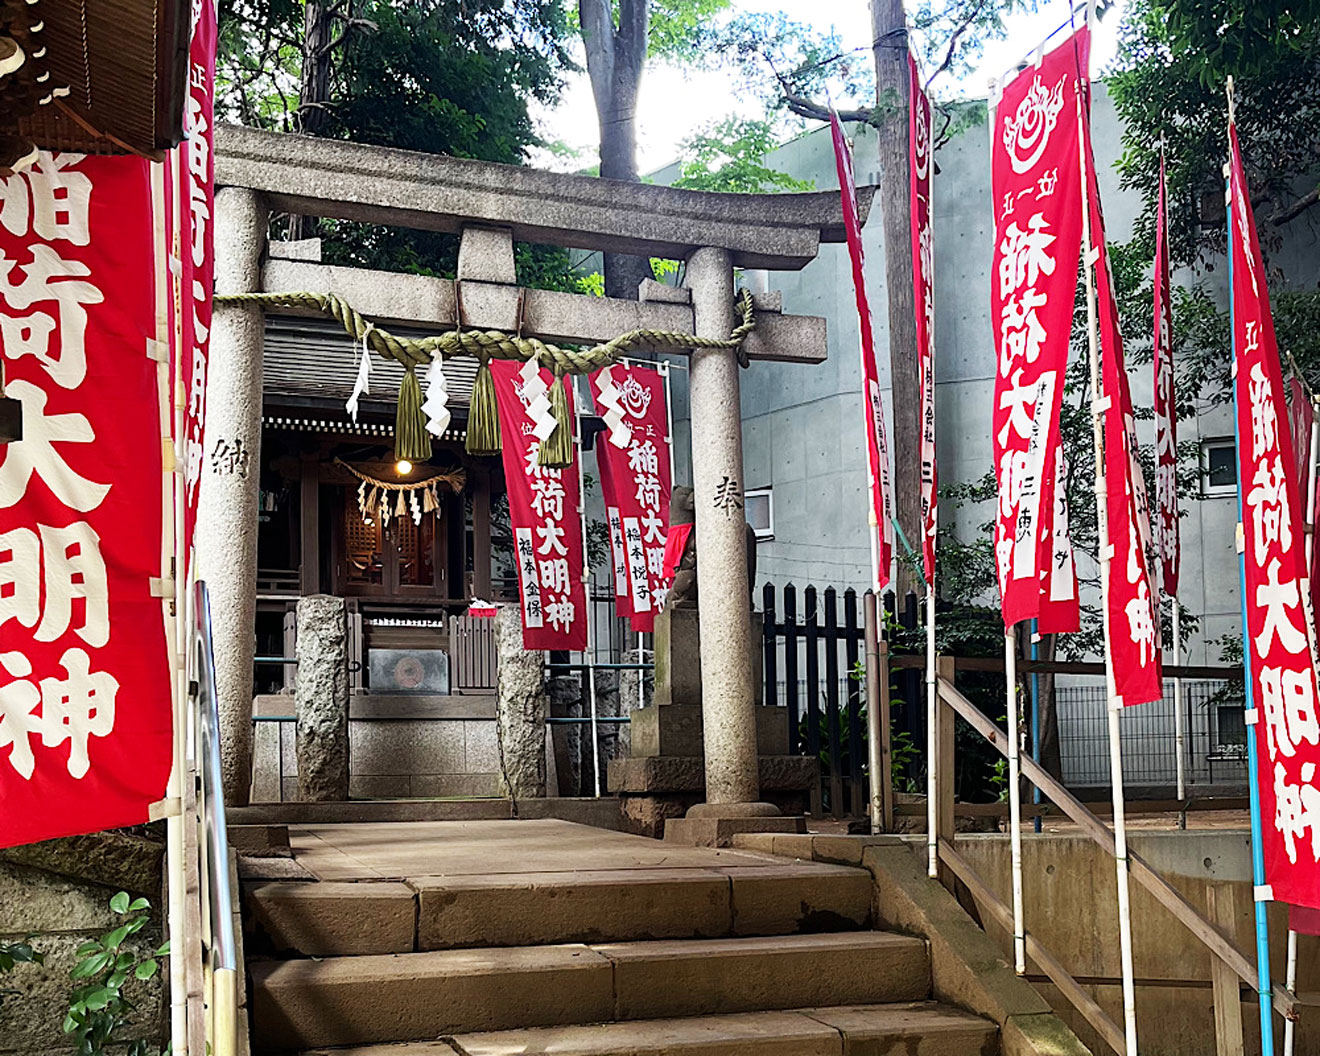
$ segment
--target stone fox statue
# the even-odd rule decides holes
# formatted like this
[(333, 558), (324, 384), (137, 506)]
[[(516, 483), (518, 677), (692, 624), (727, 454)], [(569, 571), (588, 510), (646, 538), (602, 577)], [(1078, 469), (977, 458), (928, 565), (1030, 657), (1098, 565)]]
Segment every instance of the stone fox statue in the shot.
[[(698, 599), (695, 512), (693, 488), (678, 486), (673, 489), (670, 506), (670, 526), (690, 524), (694, 526), (688, 538), (674, 578), (674, 582), (666, 602), (666, 608), (696, 608)], [(754, 530), (744, 522), (749, 591), (749, 605), (753, 605), (751, 593), (754, 589), (756, 568), (756, 538)]]

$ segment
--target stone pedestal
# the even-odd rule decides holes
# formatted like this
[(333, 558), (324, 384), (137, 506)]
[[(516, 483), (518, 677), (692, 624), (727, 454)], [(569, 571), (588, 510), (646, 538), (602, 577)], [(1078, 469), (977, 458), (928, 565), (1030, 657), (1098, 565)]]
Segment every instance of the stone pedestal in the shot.
[[(705, 796), (704, 762), (700, 756), (633, 758), (614, 760), (609, 765), (609, 792), (619, 798), (623, 825), (626, 831), (655, 838), (665, 835), (669, 826), (677, 825), (676, 837), (693, 835), (682, 831), (688, 810), (703, 803)], [(778, 755), (759, 758), (758, 779), (763, 800), (778, 808), (782, 816), (749, 818), (756, 826), (737, 831), (803, 831), (803, 816), (809, 805), (811, 788), (817, 779), (818, 763), (813, 757)]]
[(296, 743), (299, 799), (303, 801), (347, 801), (349, 797), (349, 703), (346, 605), (344, 599), (326, 595), (314, 595), (298, 600), (296, 612), (297, 627), (296, 654), (298, 662), (295, 694), (297, 722)]
[[(634, 711), (631, 717), (631, 755), (636, 758), (667, 757), (683, 757), (700, 758), (704, 753), (704, 734), (701, 708), (695, 705), (671, 704), (654, 706)], [(784, 708), (757, 706), (755, 710), (757, 751), (759, 756), (784, 756), (790, 754), (786, 712)]]
[[(654, 637), (655, 655), (655, 701), (661, 705), (677, 704), (698, 705), (703, 704), (700, 618), (698, 610), (690, 608), (668, 608), (655, 617)], [(751, 611), (749, 615), (750, 631), (747, 659), (747, 669), (753, 704), (760, 704), (763, 684), (760, 646), (763, 633), (762, 615)]]

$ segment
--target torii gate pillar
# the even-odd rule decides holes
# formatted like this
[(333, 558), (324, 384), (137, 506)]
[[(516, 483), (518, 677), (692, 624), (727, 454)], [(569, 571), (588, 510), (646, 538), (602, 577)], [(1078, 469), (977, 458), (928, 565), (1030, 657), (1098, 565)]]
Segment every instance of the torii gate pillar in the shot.
[[(777, 807), (759, 801), (759, 764), (753, 676), (747, 659), (753, 652), (746, 542), (739, 364), (734, 350), (693, 350), (690, 361), (691, 454), (695, 512), (706, 802), (691, 807), (686, 818), (666, 821), (665, 840), (706, 845), (727, 845), (734, 831), (804, 831), (804, 819), (781, 817)], [(691, 292), (696, 336), (722, 338), (733, 328), (733, 262), (727, 249), (701, 248), (688, 257), (686, 275)]]

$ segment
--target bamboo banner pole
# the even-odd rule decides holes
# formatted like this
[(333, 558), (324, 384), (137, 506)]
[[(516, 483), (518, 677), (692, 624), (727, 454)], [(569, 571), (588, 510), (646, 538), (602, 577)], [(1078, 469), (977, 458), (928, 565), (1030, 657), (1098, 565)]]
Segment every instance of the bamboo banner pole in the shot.
[(1010, 835), (1013, 932), (1015, 971), (1019, 976), (1025, 974), (1026, 968), (1021, 831), (1020, 725), (1017, 692), (1016, 655), (1016, 639), (1015, 628), (1005, 632), (1005, 664), (1008, 737), (1008, 788), (1010, 811)]
[[(1031, 677), (1031, 715), (1030, 722), (1032, 751), (1030, 756), (1037, 764), (1041, 764), (1040, 739), (1040, 695), (1039, 672), (1033, 671)], [(1040, 635), (1038, 631), (1038, 619), (1032, 619), (1030, 633), (1031, 660), (1035, 663), (1039, 658), (1039, 649)], [(1033, 783), (1032, 794), (1033, 806), (1038, 806), (1042, 801), (1041, 789)], [(1033, 828), (1036, 833), (1042, 832), (1042, 816), (1038, 811), (1033, 817)]]
[[(175, 356), (159, 363), (158, 378), (164, 460), (162, 488), (162, 577), (173, 567), (172, 613), (165, 612), (166, 645), (172, 670), (173, 759), (166, 794), (166, 878), (167, 922), (171, 952), (168, 961), (170, 984), (170, 1023), (172, 1052), (188, 1056), (186, 961), (188, 946), (185, 934), (187, 892), (184, 837), (185, 785), (187, 770), (186, 741), (187, 694), (185, 606), (182, 602), (184, 560), (180, 550), (183, 532), (182, 431), (182, 386), (174, 375), (174, 365), (182, 363), (178, 276), (170, 261), (178, 259), (181, 206), (175, 158), (151, 166), (151, 189), (155, 224), (156, 288), (156, 339), (165, 349), (174, 344)], [(170, 205), (167, 225), (166, 194)]]
[[(577, 377), (572, 377), (572, 402), (575, 433), (574, 440), (579, 490), (579, 509), (583, 554), (583, 577), (586, 611), (585, 615), (586, 641), (583, 654), (588, 682), (588, 690), (594, 794), (597, 799), (601, 796), (601, 780), (599, 756), (599, 738), (594, 641), (594, 606), (588, 540), (588, 526), (584, 480), (584, 451), (582, 439), (582, 405), (577, 388)], [(568, 383), (569, 376), (556, 380), (556, 384)]]
[(881, 663), (882, 647), (879, 636), (878, 599), (875, 591), (867, 591), (863, 596), (863, 621), (865, 656), (867, 715), (867, 762), (869, 778), (869, 812), (872, 833), (888, 832), (888, 827), (885, 809), (887, 786), (890, 776), (884, 767), (882, 722), (887, 712), (881, 690), (881, 678), (888, 679), (888, 666)]
[[(1266, 901), (1261, 895), (1267, 890), (1263, 841), (1263, 827), (1259, 793), (1259, 741), (1250, 649), (1247, 639), (1249, 626), (1247, 604), (1243, 516), (1244, 500), (1242, 474), (1237, 472), (1237, 493), (1238, 519), (1236, 531), (1244, 656), (1245, 720), (1248, 743), (1247, 757), (1251, 831), (1257, 971), (1262, 1056), (1274, 1056), (1274, 1031)], [(1228, 216), (1228, 264), (1231, 353), (1236, 363), (1236, 316), (1234, 290), (1234, 239), (1238, 237), (1233, 209), (1229, 168), (1225, 165), (1226, 208)], [(1235, 123), (1233, 78), (1228, 77), (1226, 87), (1229, 126)], [(1233, 383), (1235, 452), (1240, 452), (1237, 385)], [(1236, 465), (1242, 464), (1238, 453)]]
[(1122, 705), (1117, 696), (1110, 644), (1111, 629), (1108, 610), (1108, 578), (1112, 557), (1108, 543), (1107, 488), (1104, 457), (1104, 432), (1103, 415), (1108, 400), (1118, 395), (1102, 393), (1099, 353), (1096, 282), (1093, 271), (1098, 261), (1098, 253), (1092, 242), (1086, 149), (1089, 138), (1079, 93), (1077, 104), (1079, 130), (1079, 162), (1081, 169), (1083, 270), (1086, 288), (1095, 479), (1094, 490), (1097, 512), (1097, 532), (1101, 577), (1109, 751), (1113, 808), (1118, 914), (1126, 1056), (1138, 1056), (1128, 860), (1121, 746), (1120, 710)]

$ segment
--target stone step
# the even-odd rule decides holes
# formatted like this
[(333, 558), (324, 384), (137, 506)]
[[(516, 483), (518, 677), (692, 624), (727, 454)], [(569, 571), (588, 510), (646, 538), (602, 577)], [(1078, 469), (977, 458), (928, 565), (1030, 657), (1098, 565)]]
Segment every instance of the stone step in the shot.
[(827, 1056), (880, 1056), (885, 1053), (906, 1056), (982, 1056), (999, 1051), (994, 1023), (932, 1002), (763, 1012), (455, 1035), (445, 1040), (333, 1050), (316, 1056), (524, 1056), (530, 1052), (550, 1056)]
[(250, 916), (281, 950), (312, 956), (363, 955), (462, 948), (547, 945), (567, 943), (764, 935), (852, 930), (868, 926), (873, 881), (865, 870), (813, 863), (712, 868), (660, 868), (423, 877), (407, 882), (266, 883), (248, 890)]
[(881, 931), (724, 939), (492, 948), (273, 962), (251, 965), (254, 1047), (270, 1051), (408, 1041), (469, 1033), (607, 1022), (918, 1000), (930, 994), (929, 959), (924, 941)]

